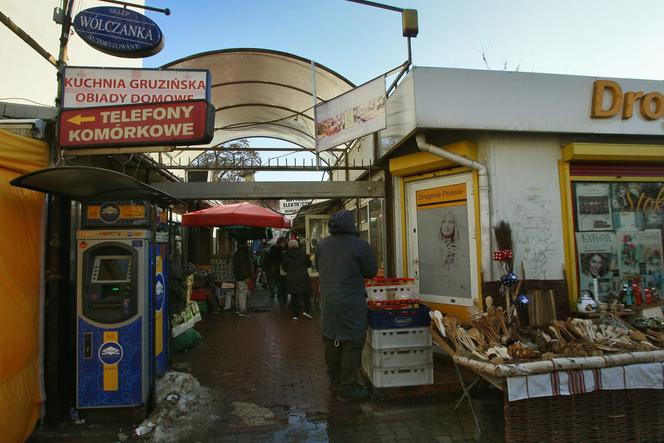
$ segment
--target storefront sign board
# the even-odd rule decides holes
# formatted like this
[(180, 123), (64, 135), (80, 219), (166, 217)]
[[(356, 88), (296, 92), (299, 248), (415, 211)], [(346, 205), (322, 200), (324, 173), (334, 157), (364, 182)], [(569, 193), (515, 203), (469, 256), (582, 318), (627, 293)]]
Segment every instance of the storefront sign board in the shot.
[(66, 110), (62, 112), (60, 119), (60, 144), (62, 148), (123, 146), (184, 145), (208, 143), (213, 138), (214, 108), (204, 100), (195, 101), (134, 105), (132, 106), (105, 107)]
[(157, 24), (148, 17), (130, 9), (110, 6), (104, 6), (86, 9), (78, 13), (74, 19), (73, 26), (79, 36), (87, 43), (99, 51), (115, 56), (129, 58), (140, 58), (156, 54), (163, 48), (164, 42), (163, 35)]
[(211, 78), (209, 70), (169, 70), (147, 69), (109, 68), (77, 67), (66, 67), (64, 71), (62, 97), (64, 109), (72, 108), (125, 105), (143, 103), (169, 102), (191, 100), (210, 100), (210, 90)]

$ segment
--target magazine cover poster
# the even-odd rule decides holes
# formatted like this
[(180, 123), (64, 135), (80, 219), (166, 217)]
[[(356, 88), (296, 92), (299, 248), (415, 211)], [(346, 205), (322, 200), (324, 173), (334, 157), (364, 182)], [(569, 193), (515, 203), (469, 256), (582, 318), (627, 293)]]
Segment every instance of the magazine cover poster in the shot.
[(662, 244), (661, 231), (658, 229), (649, 229), (641, 231), (637, 231), (621, 230), (616, 233), (620, 244), (619, 251), (619, 264), (621, 273), (629, 275), (639, 275), (662, 272)]
[(578, 226), (578, 231), (594, 231), (613, 230), (612, 214), (612, 210), (610, 202), (610, 187), (608, 183), (576, 183), (575, 189), (576, 193), (576, 218)]
[(578, 232), (576, 235), (579, 269), (579, 289), (593, 291), (594, 279), (598, 280), (599, 297), (602, 298), (606, 297), (611, 289), (611, 279), (616, 274), (618, 269), (617, 260), (617, 248), (618, 246), (615, 233), (611, 232)]

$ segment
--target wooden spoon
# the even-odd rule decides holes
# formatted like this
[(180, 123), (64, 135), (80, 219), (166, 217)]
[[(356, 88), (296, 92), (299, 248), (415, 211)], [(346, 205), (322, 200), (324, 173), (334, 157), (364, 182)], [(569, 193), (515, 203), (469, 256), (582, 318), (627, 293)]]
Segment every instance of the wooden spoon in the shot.
[(486, 296), (484, 300), (487, 313), (491, 307), (492, 309), (493, 304), (493, 300), (492, 296)]
[(472, 328), (468, 330), (468, 335), (481, 347), (479, 348), (485, 349), (486, 347), (486, 343), (484, 337), (479, 330), (475, 328)]
[(500, 327), (504, 337), (509, 338), (511, 337), (510, 333), (506, 325), (505, 320), (505, 314), (502, 308), (503, 307), (498, 307), (495, 312), (495, 316), (498, 321), (499, 321)]
[(444, 326), (443, 320), (443, 316), (441, 312), (437, 310), (434, 310), (434, 317), (438, 326), (440, 329), (443, 337), (447, 336), (446, 330)]

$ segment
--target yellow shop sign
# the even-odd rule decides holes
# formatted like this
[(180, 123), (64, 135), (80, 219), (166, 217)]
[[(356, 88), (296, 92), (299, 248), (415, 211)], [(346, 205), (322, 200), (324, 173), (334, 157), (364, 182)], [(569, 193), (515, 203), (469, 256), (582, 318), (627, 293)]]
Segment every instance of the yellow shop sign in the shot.
[(652, 121), (664, 117), (664, 96), (661, 92), (626, 91), (625, 93), (617, 82), (609, 80), (595, 80), (593, 87), (591, 114), (591, 118), (609, 118), (615, 116), (620, 112), (623, 120), (632, 118), (635, 107), (638, 111), (642, 118)]

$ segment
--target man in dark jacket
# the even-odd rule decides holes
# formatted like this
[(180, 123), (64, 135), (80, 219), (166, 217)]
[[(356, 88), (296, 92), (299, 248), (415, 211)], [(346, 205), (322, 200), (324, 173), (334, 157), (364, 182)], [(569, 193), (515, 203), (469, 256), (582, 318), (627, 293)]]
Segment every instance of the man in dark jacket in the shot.
[(360, 400), (368, 396), (367, 390), (359, 385), (357, 381), (367, 327), (367, 309), (364, 279), (374, 277), (378, 271), (374, 254), (368, 242), (359, 238), (352, 213), (347, 210), (342, 210), (331, 216), (328, 223), (330, 235), (319, 242), (316, 251), (316, 261), (319, 275), (321, 299), (322, 333), (325, 346), (325, 357), (328, 369), (328, 374), (333, 389), (338, 391), (340, 400)]
[(270, 288), (273, 296), (279, 296), (280, 300), (287, 296), (287, 290), (285, 287), (285, 283), (280, 275), (281, 264), (287, 241), (285, 237), (279, 237), (274, 245), (270, 249), (267, 254), (268, 270), (268, 274), (270, 281)]

